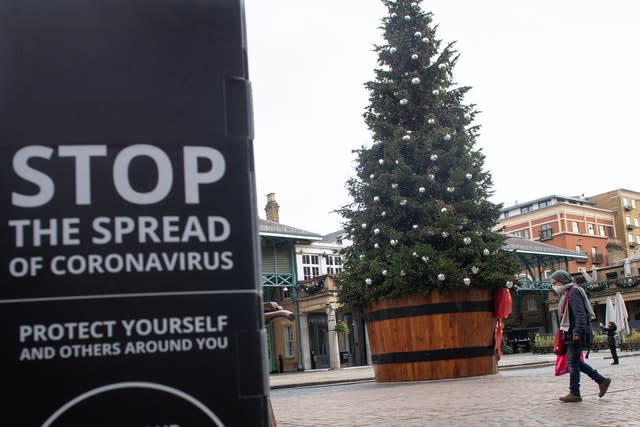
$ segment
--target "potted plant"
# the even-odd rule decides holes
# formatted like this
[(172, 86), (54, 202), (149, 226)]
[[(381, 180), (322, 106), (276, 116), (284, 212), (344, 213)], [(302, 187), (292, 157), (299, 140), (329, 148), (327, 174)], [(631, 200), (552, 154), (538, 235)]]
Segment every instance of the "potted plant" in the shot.
[[(377, 381), (419, 380), (495, 373), (493, 292), (510, 284), (518, 270), (511, 254), (502, 250), (505, 237), (494, 231), (501, 207), (488, 201), (492, 193), (491, 174), (483, 169), (484, 155), (475, 146), (479, 126), (473, 122), (477, 112), (472, 105), (463, 104), (464, 95), (470, 88), (455, 85), (452, 74), (458, 55), (451, 43), (441, 49), (431, 14), (420, 10), (420, 0), (382, 0), (390, 14), (382, 20), (386, 42), (376, 47), (380, 68), (376, 69), (376, 79), (366, 84), (370, 94), (370, 103), (364, 115), (374, 142), (357, 150), (356, 176), (348, 180), (346, 186), (354, 202), (339, 209), (352, 245), (344, 250), (345, 270), (339, 285), (340, 300), (348, 306), (361, 307), (365, 312)], [(446, 333), (446, 324), (461, 329)]]
[(336, 332), (349, 333), (349, 329), (345, 321), (343, 320), (339, 320), (336, 322), (335, 329)]

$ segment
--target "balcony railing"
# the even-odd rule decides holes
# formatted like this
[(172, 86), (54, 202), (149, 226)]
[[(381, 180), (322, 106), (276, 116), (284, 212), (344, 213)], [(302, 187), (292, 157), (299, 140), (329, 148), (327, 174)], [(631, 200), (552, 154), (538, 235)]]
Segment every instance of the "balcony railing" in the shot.
[(603, 258), (602, 254), (596, 253), (598, 254), (592, 254), (592, 263), (594, 264), (598, 264), (602, 263), (603, 259)]
[(627, 211), (631, 211), (632, 209), (633, 208), (629, 205), (624, 205), (624, 210)]
[(626, 228), (629, 230), (632, 230), (637, 227), (633, 224), (626, 224)]

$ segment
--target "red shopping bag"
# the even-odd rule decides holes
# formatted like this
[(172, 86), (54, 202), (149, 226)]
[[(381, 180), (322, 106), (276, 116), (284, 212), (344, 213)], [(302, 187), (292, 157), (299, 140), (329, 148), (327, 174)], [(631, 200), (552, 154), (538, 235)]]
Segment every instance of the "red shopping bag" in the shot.
[[(568, 373), (569, 371), (567, 363), (567, 353), (563, 353), (565, 354), (557, 355), (556, 359), (555, 368), (555, 376), (559, 376)], [(584, 362), (584, 356), (582, 352), (580, 352), (580, 362)]]

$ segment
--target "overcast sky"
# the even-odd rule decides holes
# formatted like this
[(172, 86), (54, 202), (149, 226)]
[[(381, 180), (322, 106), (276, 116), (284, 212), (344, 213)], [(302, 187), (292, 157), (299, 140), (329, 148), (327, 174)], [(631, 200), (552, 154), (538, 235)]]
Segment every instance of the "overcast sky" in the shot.
[[(439, 38), (445, 42), (456, 41), (460, 59), (453, 71), (454, 81), (472, 88), (464, 102), (476, 104), (481, 113), (476, 122), (482, 126), (478, 145), (486, 154), (485, 169), (492, 172), (494, 183), (492, 201), (507, 206), (552, 194), (588, 196), (619, 188), (640, 191), (640, 147), (637, 127), (640, 95), (640, 0), (547, 0), (525, 1), (501, 0), (424, 0), (421, 8), (433, 12)], [(258, 215), (265, 218), (266, 194), (274, 192), (280, 207), (280, 222), (324, 235), (340, 229), (340, 218), (331, 212), (350, 201), (344, 183), (354, 173), (353, 150), (372, 141), (361, 115), (369, 99), (363, 83), (372, 79), (377, 58), (371, 45), (382, 42), (379, 20), (388, 12), (379, 0), (245, 0), (250, 78), (253, 86), (255, 137), (254, 143), (256, 171)]]

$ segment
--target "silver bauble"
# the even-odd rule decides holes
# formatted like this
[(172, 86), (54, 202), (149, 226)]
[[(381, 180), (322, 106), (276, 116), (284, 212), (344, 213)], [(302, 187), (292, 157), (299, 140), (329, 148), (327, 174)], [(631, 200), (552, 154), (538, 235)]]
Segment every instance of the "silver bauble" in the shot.
[(471, 180), (473, 177), (474, 176), (470, 173), (468, 173), (465, 175), (468, 180)]
[(469, 286), (471, 282), (472, 281), (468, 278), (466, 276), (463, 280), (464, 284), (467, 286)]
[(404, 17), (405, 21), (407, 21), (411, 20), (411, 17), (409, 15), (405, 15)]
[(375, 249), (379, 249), (379, 247), (380, 247), (378, 243), (375, 243), (374, 246)]
[[(435, 179), (435, 175), (431, 174), (429, 174), (428, 177), (429, 181), (434, 181)], [(436, 159), (437, 161), (437, 155), (433, 155), (431, 160), (435, 161)]]
[(438, 159), (438, 155), (434, 154), (433, 155), (432, 154), (430, 158), (431, 160), (432, 161), (437, 161)]
[(422, 37), (422, 42), (427, 43), (431, 42), (430, 41), (429, 38), (425, 37), (423, 39)]
[(406, 276), (406, 272), (403, 270), (400, 271), (400, 276), (404, 276), (402, 277)]
[(452, 193), (455, 191), (455, 187), (447, 187), (447, 192)]
[(360, 261), (361, 260), (365, 259), (365, 255), (364, 254), (360, 254), (359, 257)]
[(372, 180), (375, 178), (375, 174), (371, 174), (370, 177), (371, 181)]
[(426, 263), (430, 260), (429, 259), (427, 256), (424, 256), (420, 258)]
[(471, 119), (471, 115), (469, 113), (465, 113), (464, 116), (465, 119), (467, 120)]
[(445, 275), (443, 273), (439, 273), (437, 277), (439, 281), (444, 281), (445, 279)]
[(398, 243), (398, 241), (394, 239), (392, 239), (391, 238), (390, 243), (392, 246), (396, 246)]
[(413, 54), (411, 57), (412, 60), (418, 60), (419, 56), (417, 54)]
[(473, 266), (471, 269), (471, 270), (474, 275), (478, 273), (479, 272), (479, 268), (477, 266)]
[(420, 187), (419, 190), (420, 193), (425, 193), (426, 189), (424, 187)]
[(384, 165), (384, 161), (385, 163), (384, 159), (379, 159), (378, 162), (380, 165)]
[(413, 230), (416, 230), (420, 227), (416, 224), (414, 224), (412, 227)]
[(422, 33), (418, 31), (417, 30), (414, 34), (415, 37), (422, 37)]
[(403, 106), (408, 104), (408, 100), (404, 98), (399, 101), (400, 105), (404, 105)]
[(435, 89), (437, 90), (433, 90), (432, 93), (434, 96), (440, 95), (439, 94), (439, 90)]
[(380, 229), (376, 228), (373, 230), (375, 235), (378, 235), (380, 233)]
[(483, 255), (487, 256), (491, 254), (490, 253), (489, 249), (485, 248), (483, 251)]
[(420, 79), (416, 77), (412, 79), (411, 82), (413, 85), (417, 85), (420, 84)]
[(367, 224), (366, 223), (362, 223), (361, 225), (362, 229), (366, 229), (367, 228)]
[(404, 135), (402, 138), (403, 141), (408, 141), (410, 140), (410, 136), (408, 135)]
[(443, 139), (446, 141), (447, 141), (451, 140), (451, 136), (452, 135), (446, 134)]
[(446, 207), (442, 207), (444, 208), (441, 208), (441, 213), (443, 213), (443, 214), (448, 212), (447, 208)]
[(389, 50), (392, 54), (396, 52), (398, 50), (394, 47), (391, 47)]
[(407, 204), (407, 200), (406, 199), (402, 199), (400, 202), (401, 207), (402, 206), (405, 206)]
[(471, 244), (472, 241), (471, 240), (469, 237), (465, 237), (463, 240), (464, 244), (467, 245)]
[(367, 285), (371, 285), (372, 284), (372, 280), (370, 278), (366, 278), (365, 280), (365, 284)]
[(449, 233), (445, 231), (444, 230), (441, 234), (441, 235), (443, 238), (447, 238), (449, 235)]
[(382, 211), (384, 212), (381, 212), (381, 216), (384, 217), (386, 216), (386, 211)]
[(385, 270), (382, 270), (382, 275), (385, 276), (389, 273), (388, 272), (385, 268)]
[(393, 188), (391, 189), (396, 189), (398, 188), (398, 184), (396, 183), (392, 183), (391, 187)]
[(438, 68), (440, 69), (444, 69), (448, 66), (446, 64), (442, 63), (438, 65)]
[(435, 119), (431, 118), (428, 119), (428, 124), (435, 124)]
[(380, 201), (380, 197), (378, 196), (374, 196), (373, 201), (377, 203), (378, 202)]

